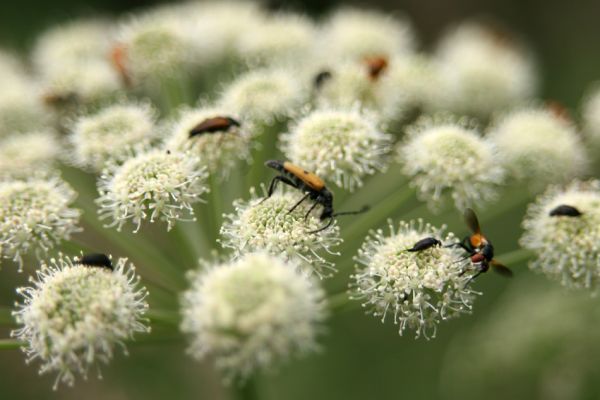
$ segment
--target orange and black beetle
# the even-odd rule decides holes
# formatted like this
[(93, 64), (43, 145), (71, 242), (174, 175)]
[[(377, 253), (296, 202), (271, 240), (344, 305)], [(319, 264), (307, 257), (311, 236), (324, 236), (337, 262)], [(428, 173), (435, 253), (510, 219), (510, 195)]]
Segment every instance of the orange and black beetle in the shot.
[(308, 211), (305, 216), (305, 220), (318, 204), (323, 205), (323, 210), (320, 216), (320, 220), (329, 219), (329, 222), (323, 227), (309, 233), (316, 233), (326, 229), (333, 223), (334, 217), (344, 215), (351, 215), (361, 213), (368, 210), (367, 205), (358, 211), (335, 213), (333, 207), (333, 193), (327, 189), (324, 181), (316, 175), (298, 166), (286, 161), (272, 160), (267, 160), (264, 165), (278, 171), (280, 175), (274, 177), (269, 185), (267, 197), (263, 201), (269, 198), (273, 193), (278, 182), (281, 182), (297, 189), (305, 193), (305, 195), (287, 212), (291, 212), (296, 208), (304, 201), (308, 198), (314, 201), (313, 205)]

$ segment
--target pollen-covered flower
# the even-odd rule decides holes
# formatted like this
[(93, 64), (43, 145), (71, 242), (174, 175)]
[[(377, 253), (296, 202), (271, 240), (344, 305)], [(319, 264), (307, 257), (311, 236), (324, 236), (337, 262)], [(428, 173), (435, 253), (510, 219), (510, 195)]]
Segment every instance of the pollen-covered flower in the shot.
[(316, 174), (325, 180), (334, 182), (338, 186), (351, 190), (362, 185), (362, 181), (365, 176), (383, 170), (386, 164), (384, 159), (390, 148), (391, 136), (381, 132), (373, 118), (368, 115), (357, 110), (345, 111), (330, 109), (314, 111), (298, 121), (288, 134), (282, 137), (284, 153), (289, 160)]
[(122, 26), (114, 49), (120, 49), (122, 56), (119, 62), (129, 78), (135, 82), (144, 84), (155, 78), (164, 77), (176, 73), (181, 73), (189, 70), (197, 56), (195, 46), (189, 30), (183, 22), (173, 14), (164, 9), (160, 9), (144, 14)]
[(202, 57), (202, 64), (219, 65), (238, 58), (239, 44), (245, 35), (251, 34), (256, 27), (264, 22), (264, 16), (256, 2), (224, 0), (216, 2), (199, 2), (189, 3), (193, 6), (188, 12), (191, 34)]
[(597, 84), (584, 99), (584, 102), (582, 106), (582, 115), (584, 130), (583, 130), (587, 137), (594, 147), (596, 149), (600, 148), (600, 85)]
[(529, 181), (533, 189), (538, 190), (542, 189), (549, 183), (557, 183), (566, 182), (574, 177), (581, 175), (587, 165), (585, 151), (573, 124), (562, 116), (556, 114), (550, 110), (539, 109), (527, 109), (515, 111), (504, 116), (491, 130), (488, 136), (496, 145), (498, 152), (499, 158), (511, 174), (518, 179), (525, 179)]
[(435, 107), (440, 90), (441, 80), (438, 63), (432, 58), (422, 54), (413, 54), (415, 55), (398, 56), (390, 60), (388, 68), (381, 82), (380, 87), (384, 117), (394, 120), (402, 119), (408, 112), (429, 110)]
[(456, 27), (444, 36), (439, 46), (437, 53), (442, 81), (441, 91), (443, 95), (440, 99), (442, 108), (458, 114), (466, 114), (487, 118), (494, 112), (507, 109), (525, 101), (534, 95), (536, 87), (536, 76), (532, 58), (515, 39), (478, 23), (468, 22)]
[(109, 106), (100, 110), (94, 114), (83, 116), (76, 120), (71, 129), (69, 140), (73, 148), (72, 160), (77, 165), (99, 171), (110, 161), (122, 161), (134, 152), (144, 149), (156, 140), (159, 132), (155, 125), (156, 113), (150, 105), (139, 103), (123, 103)]
[(127, 265), (127, 259), (121, 257), (114, 265), (114, 269), (85, 265), (61, 255), (56, 259), (51, 259), (47, 265), (44, 261), (36, 274), (38, 279), (31, 279), (32, 286), (19, 288), (18, 293), (24, 298), (13, 315), (21, 328), (12, 332), (12, 336), (25, 343), (23, 348), (29, 362), (37, 359), (41, 364), (40, 373), (57, 373), (54, 389), (62, 382), (71, 385), (78, 374), (85, 378), (89, 369), (95, 367), (100, 363), (107, 363), (112, 359), (115, 346), (124, 348), (124, 341), (132, 339), (134, 333), (150, 331), (143, 316), (148, 307), (146, 302), (147, 290), (139, 285), (139, 278), (134, 273), (133, 265)]
[[(586, 182), (576, 181), (570, 184), (564, 189), (557, 187), (551, 187), (534, 203), (530, 205), (523, 223), (525, 230), (520, 242), (525, 248), (533, 250), (536, 254), (537, 258), (530, 263), (530, 268), (543, 273), (550, 278), (558, 281), (563, 285), (568, 287), (589, 289), (593, 291), (597, 291), (600, 277), (600, 181), (595, 180)], [(560, 206), (568, 206), (574, 208), (578, 213), (563, 213), (556, 210)]]
[(52, 168), (61, 151), (61, 145), (58, 139), (54, 133), (49, 131), (33, 131), (31, 132), (14, 134), (0, 139), (0, 179), (13, 178), (25, 178), (41, 172), (44, 173), (49, 172)]
[(407, 129), (407, 138), (398, 146), (398, 155), (404, 174), (411, 178), (411, 183), (417, 190), (418, 195), (429, 202), (432, 207), (437, 208), (442, 205), (445, 195), (449, 195), (453, 200), (457, 208), (461, 210), (473, 203), (489, 200), (495, 198), (497, 186), (502, 182), (503, 170), (499, 165), (493, 146), (465, 121), (454, 121), (445, 117), (433, 119), (426, 117)]
[(290, 212), (303, 195), (296, 192), (275, 192), (271, 197), (264, 201), (256, 196), (255, 191), (251, 190), (252, 198), (248, 201), (237, 200), (234, 202), (235, 214), (225, 215), (226, 219), (221, 228), (222, 242), (223, 247), (233, 249), (238, 255), (258, 250), (264, 250), (272, 254), (284, 256), (288, 259), (296, 258), (300, 260), (299, 268), (307, 275), (316, 273), (320, 278), (330, 276), (330, 272), (334, 271), (334, 264), (323, 257), (330, 255), (338, 255), (332, 249), (343, 241), (339, 238), (339, 228), (334, 224), (323, 231), (311, 233), (323, 227), (328, 222), (319, 219), (322, 208), (318, 207), (308, 214), (312, 206), (311, 201), (307, 200), (303, 202)]
[(435, 336), (439, 322), (470, 312), (476, 293), (467, 285), (471, 275), (467, 273), (461, 275), (467, 263), (462, 250), (440, 246), (434, 246), (418, 252), (406, 252), (418, 241), (425, 238), (435, 238), (444, 244), (457, 243), (456, 237), (450, 233), (444, 235), (444, 228), (439, 229), (419, 220), (407, 222), (401, 221), (396, 229), (389, 220), (390, 236), (385, 236), (382, 230), (374, 231), (366, 239), (355, 258), (359, 265), (350, 285), (355, 299), (361, 300), (374, 316), (381, 318), (383, 323), (388, 316), (399, 326), (399, 334), (403, 334), (405, 330), (414, 330), (417, 338), (422, 335), (428, 339)]
[(22, 257), (31, 251), (35, 251), (39, 256), (64, 240), (68, 240), (73, 233), (80, 231), (78, 224), (80, 211), (71, 207), (76, 195), (72, 188), (58, 178), (50, 177), (41, 177), (23, 181), (10, 181), (0, 182), (0, 242), (1, 252), (4, 258), (10, 258), (19, 264), (19, 269), (22, 269)]
[(37, 94), (37, 88), (29, 80), (30, 78), (23, 75), (17, 75), (11, 74), (7, 76), (0, 76), (0, 82), (2, 89), (0, 92), (0, 136), (4, 136), (12, 134), (47, 128), (48, 118), (44, 109), (40, 98)]
[[(385, 108), (384, 99), (382, 96), (383, 84), (380, 79), (383, 77), (372, 78), (369, 73), (369, 65), (365, 62), (347, 62), (339, 65), (331, 70), (327, 70), (330, 74), (329, 78), (320, 84), (316, 92), (316, 100), (317, 104), (323, 107), (336, 107), (351, 108), (355, 106), (359, 106), (378, 111)], [(387, 72), (383, 71), (382, 75)]]
[(380, 56), (390, 57), (396, 54), (404, 54), (412, 51), (415, 44), (415, 36), (411, 25), (405, 18), (377, 12), (350, 8), (344, 8), (335, 12), (324, 25), (321, 39), (323, 55), (330, 59), (346, 59), (356, 61), (364, 59), (365, 57)]
[[(250, 151), (252, 147), (250, 127), (236, 115), (231, 115), (225, 108), (211, 107), (203, 107), (196, 109), (186, 109), (181, 112), (172, 129), (171, 134), (165, 141), (165, 148), (174, 151), (189, 152), (200, 157), (202, 164), (206, 166), (210, 173), (217, 173), (224, 178), (236, 165), (238, 159), (250, 160)], [(216, 119), (231, 118), (233, 122), (226, 123), (222, 129), (212, 130), (204, 132), (192, 133), (196, 127), (204, 122)]]
[(129, 159), (119, 166), (113, 165), (106, 168), (103, 172), (98, 183), (100, 197), (96, 200), (100, 207), (99, 214), (101, 219), (109, 219), (109, 225), (120, 230), (129, 219), (135, 226), (134, 232), (139, 231), (142, 222), (147, 219), (152, 223), (158, 220), (165, 221), (169, 231), (176, 221), (192, 218), (194, 214), (192, 204), (201, 201), (201, 197), (208, 189), (206, 182), (207, 174), (198, 157), (189, 154), (157, 150), (151, 150)]
[(42, 81), (42, 97), (47, 104), (54, 105), (54, 101), (60, 105), (61, 102), (71, 102), (79, 106), (95, 105), (104, 101), (110, 100), (116, 96), (122, 87), (121, 79), (111, 65), (103, 60), (91, 59), (87, 61), (82, 61), (75, 63), (65, 63), (57, 73), (48, 77)]
[(320, 324), (325, 316), (323, 292), (316, 283), (297, 273), (294, 263), (266, 253), (259, 252), (247, 254), (235, 261), (213, 266), (206, 266), (200, 271), (190, 275), (191, 287), (184, 293), (182, 301), (182, 331), (189, 335), (191, 340), (189, 352), (198, 359), (208, 356), (214, 359), (218, 368), (224, 371), (227, 379), (237, 378), (244, 379), (256, 370), (268, 368), (290, 357), (316, 350), (316, 337), (320, 330)]
[(32, 59), (34, 66), (40, 75), (45, 78), (63, 75), (63, 70), (67, 65), (78, 64), (85, 65), (91, 61), (101, 61), (108, 63), (111, 39), (111, 32), (110, 25), (105, 21), (94, 19), (86, 19), (82, 20), (75, 20), (51, 29), (39, 37), (32, 52)]
[(239, 37), (238, 50), (240, 57), (251, 64), (266, 65), (287, 65), (292, 66), (300, 59), (306, 63), (311, 54), (316, 36), (315, 28), (309, 19), (300, 15), (286, 14), (280, 14), (268, 17), (261, 21), (256, 21), (256, 25)]
[(267, 124), (287, 117), (301, 107), (306, 99), (307, 94), (306, 90), (291, 70), (275, 69), (257, 69), (241, 75), (227, 87), (221, 97), (220, 106), (252, 121), (261, 121)]

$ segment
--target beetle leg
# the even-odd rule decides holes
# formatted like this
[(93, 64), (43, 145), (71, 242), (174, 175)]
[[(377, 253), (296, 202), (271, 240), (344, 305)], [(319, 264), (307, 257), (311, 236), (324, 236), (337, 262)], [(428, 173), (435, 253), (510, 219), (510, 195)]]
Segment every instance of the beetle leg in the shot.
[(269, 187), (267, 196), (261, 200), (258, 204), (260, 204), (272, 196), (273, 193), (276, 188), (277, 184), (279, 181), (295, 188), (298, 188), (298, 185), (296, 184), (291, 180), (286, 177), (279, 175), (280, 176), (275, 176), (271, 181)]
[(305, 194), (294, 206), (288, 210), (288, 214), (292, 212), (305, 200), (310, 196), (310, 192), (306, 194)]
[(308, 217), (310, 214), (319, 203), (315, 201), (315, 202), (308, 211), (305, 216), (304, 220), (306, 221), (308, 218)]

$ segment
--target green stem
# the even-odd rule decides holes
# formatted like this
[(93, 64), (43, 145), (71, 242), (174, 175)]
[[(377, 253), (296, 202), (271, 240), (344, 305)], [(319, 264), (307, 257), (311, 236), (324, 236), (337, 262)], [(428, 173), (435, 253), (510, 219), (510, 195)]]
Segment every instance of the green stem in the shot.
[(259, 397), (256, 382), (256, 378), (250, 377), (246, 381), (236, 384), (232, 387), (233, 393), (233, 399), (238, 400), (257, 400)]
[(210, 202), (212, 206), (213, 215), (212, 217), (214, 230), (213, 234), (215, 242), (218, 237), (219, 237), (219, 233), (222, 222), (223, 206), (222, 208), (223, 199), (221, 191), (221, 183), (217, 180), (219, 179), (212, 174), (209, 176), (210, 188), (211, 186), (210, 197)]
[(150, 320), (154, 325), (154, 323), (173, 327), (178, 327), (180, 322), (180, 318), (178, 314), (174, 312), (166, 310), (161, 310), (149, 309), (146, 315)]
[(525, 249), (520, 248), (494, 257), (499, 261), (506, 265), (512, 266), (520, 264), (532, 258), (534, 254), (531, 250)]
[(17, 349), (21, 347), (24, 343), (19, 341), (15, 339), (0, 339), (0, 350), (15, 349)]
[(257, 139), (258, 143), (258, 147), (255, 151), (252, 157), (252, 164), (247, 176), (247, 187), (257, 186), (264, 182), (266, 185), (265, 178), (270, 170), (264, 166), (264, 162), (270, 159), (276, 158), (278, 153), (277, 148), (278, 134), (286, 128), (287, 121), (282, 121), (280, 122), (276, 122), (270, 125), (258, 125), (256, 129), (262, 131), (258, 135)]
[(365, 233), (370, 229), (377, 226), (384, 220), (390, 217), (390, 215), (400, 208), (414, 193), (413, 189), (407, 187), (402, 190), (397, 190), (389, 196), (375, 205), (366, 213), (356, 218), (350, 226), (342, 230), (343, 237), (345, 241), (341, 251), (346, 250), (355, 238), (360, 235)]

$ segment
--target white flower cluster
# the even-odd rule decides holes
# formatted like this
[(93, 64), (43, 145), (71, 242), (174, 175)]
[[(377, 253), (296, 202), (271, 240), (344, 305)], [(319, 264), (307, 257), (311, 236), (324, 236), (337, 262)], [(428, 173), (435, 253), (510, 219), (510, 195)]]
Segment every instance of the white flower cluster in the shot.
[(382, 230), (375, 231), (364, 242), (355, 258), (358, 264), (356, 273), (351, 277), (353, 281), (351, 285), (355, 299), (362, 301), (364, 307), (368, 307), (370, 313), (384, 321), (389, 316), (398, 325), (400, 335), (406, 330), (414, 330), (417, 338), (422, 335), (428, 339), (435, 337), (439, 322), (470, 312), (476, 294), (468, 284), (472, 274), (463, 272), (470, 261), (464, 260), (463, 252), (455, 247), (434, 246), (418, 252), (407, 252), (417, 242), (428, 237), (437, 239), (445, 245), (458, 242), (452, 233), (444, 235), (444, 229), (438, 229), (419, 220), (407, 222), (401, 221), (396, 229), (389, 221), (390, 236), (385, 236)]
[(271, 366), (291, 356), (315, 350), (317, 346), (315, 340), (325, 315), (323, 292), (316, 283), (295, 272), (296, 266), (291, 262), (265, 253), (249, 253), (236, 261), (212, 266), (205, 265), (202, 270), (190, 275), (191, 286), (184, 294), (182, 300), (183, 321), (180, 328), (190, 336), (191, 343), (189, 351), (196, 358), (213, 357), (218, 368), (223, 370), (227, 379), (244, 379), (257, 369)]
[(447, 194), (453, 199), (457, 208), (461, 210), (473, 204), (494, 199), (498, 186), (502, 183), (504, 172), (497, 159), (494, 147), (488, 140), (481, 137), (477, 130), (469, 125), (468, 121), (463, 120), (455, 121), (449, 118), (429, 118), (425, 117), (407, 129), (407, 136), (399, 145), (397, 149), (399, 161), (402, 165), (404, 174), (411, 178), (411, 183), (417, 190), (417, 194), (431, 205), (434, 209), (439, 207)]
[(121, 162), (136, 152), (144, 149), (157, 140), (159, 131), (155, 125), (156, 113), (149, 104), (122, 103), (108, 106), (93, 114), (83, 116), (76, 120), (71, 129), (69, 140), (73, 148), (72, 160), (77, 165), (96, 171), (101, 171), (108, 162)]
[(61, 144), (56, 134), (50, 131), (29, 131), (26, 133), (19, 133), (0, 138), (0, 179), (15, 178), (27, 178), (37, 174), (48, 173), (55, 167), (55, 163), (61, 152)]
[(81, 230), (78, 226), (80, 211), (71, 206), (77, 195), (69, 185), (57, 178), (51, 177), (30, 178), (24, 181), (14, 180), (0, 182), (0, 243), (1, 253), (4, 258), (11, 258), (19, 264), (19, 270), (23, 265), (23, 256), (32, 250), (39, 256), (45, 253), (63, 240), (68, 240), (72, 234)]
[[(237, 115), (231, 115), (225, 107), (202, 107), (201, 108), (187, 109), (181, 111), (170, 131), (170, 136), (165, 140), (164, 147), (172, 151), (189, 152), (199, 157), (201, 162), (211, 174), (215, 173), (223, 177), (227, 176), (231, 169), (235, 167), (239, 159), (250, 161), (250, 152), (253, 146), (251, 129), (246, 122), (241, 120)], [(225, 129), (191, 136), (192, 129), (203, 122), (214, 118), (231, 118), (241, 126), (231, 124)]]
[(337, 186), (345, 188), (351, 191), (361, 186), (364, 177), (383, 170), (386, 166), (385, 157), (390, 150), (391, 136), (381, 132), (376, 121), (369, 115), (356, 110), (347, 111), (330, 109), (324, 109), (315, 111), (296, 122), (289, 133), (281, 137), (283, 144), (283, 151), (290, 161), (316, 174), (327, 181), (334, 182)]
[(121, 258), (114, 264), (114, 270), (81, 264), (60, 254), (58, 259), (51, 259), (47, 265), (44, 261), (36, 274), (36, 279), (31, 280), (32, 286), (19, 288), (18, 292), (22, 299), (13, 315), (20, 328), (12, 332), (12, 336), (25, 343), (23, 349), (27, 355), (27, 362), (38, 360), (41, 364), (40, 373), (57, 373), (55, 388), (62, 382), (72, 385), (77, 373), (86, 377), (89, 369), (100, 363), (108, 363), (113, 356), (115, 346), (124, 347), (124, 341), (132, 339), (134, 333), (150, 331), (143, 316), (148, 307), (146, 302), (147, 290), (139, 285), (139, 278), (135, 275), (133, 265), (127, 265), (127, 259)]
[(101, 219), (109, 219), (109, 226), (116, 227), (119, 231), (127, 221), (131, 220), (135, 226), (134, 232), (138, 232), (143, 221), (147, 219), (152, 223), (158, 220), (166, 221), (168, 231), (172, 228), (176, 220), (184, 220), (186, 213), (190, 218), (194, 215), (192, 204), (201, 201), (201, 196), (209, 190), (206, 184), (207, 173), (205, 168), (201, 166), (198, 158), (188, 154), (171, 152), (159, 150), (151, 150), (129, 159), (119, 166), (115, 165), (106, 168), (102, 174), (98, 183), (100, 197), (96, 200), (100, 207), (99, 212)]
[[(525, 231), (520, 242), (523, 247), (533, 250), (536, 254), (536, 259), (530, 263), (530, 268), (543, 273), (550, 278), (558, 281), (565, 286), (575, 288), (584, 288), (597, 292), (600, 281), (600, 182), (596, 180), (584, 182), (574, 181), (565, 188), (551, 187), (534, 203), (529, 206), (523, 225)], [(580, 215), (565, 215), (555, 211), (560, 206), (566, 206), (574, 208)]]
[(509, 113), (503, 117), (491, 128), (488, 137), (497, 147), (499, 159), (511, 175), (519, 180), (526, 180), (532, 189), (540, 191), (549, 183), (562, 183), (581, 175), (585, 170), (587, 163), (585, 151), (576, 131), (573, 123), (549, 109), (532, 109), (523, 109)]
[(281, 192), (276, 192), (264, 202), (256, 196), (255, 192), (251, 190), (251, 199), (247, 201), (238, 200), (234, 202), (235, 213), (226, 215), (226, 219), (221, 228), (222, 242), (223, 247), (232, 249), (239, 256), (249, 252), (260, 250), (276, 255), (281, 255), (287, 259), (299, 259), (298, 265), (305, 275), (315, 274), (322, 278), (330, 276), (335, 269), (333, 263), (325, 257), (338, 254), (334, 252), (334, 248), (342, 242), (339, 236), (339, 227), (333, 225), (328, 229), (315, 233), (309, 233), (320, 229), (328, 221), (321, 221), (318, 216), (321, 208), (317, 208), (308, 214), (312, 206), (311, 201), (305, 201), (290, 212), (302, 197), (301, 193)]

